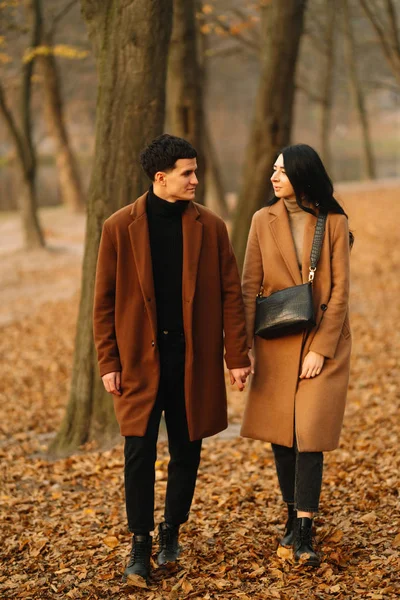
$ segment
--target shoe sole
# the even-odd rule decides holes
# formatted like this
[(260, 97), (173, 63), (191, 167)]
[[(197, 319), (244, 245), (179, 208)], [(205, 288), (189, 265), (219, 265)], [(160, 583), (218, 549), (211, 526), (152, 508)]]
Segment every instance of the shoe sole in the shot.
[(157, 563), (159, 567), (161, 567), (165, 565), (172, 565), (176, 563), (181, 554), (181, 551), (179, 550), (177, 555), (175, 559), (173, 560), (165, 560), (164, 562), (160, 562), (160, 556), (161, 552), (158, 554), (157, 559)]
[(131, 584), (136, 586), (137, 587), (147, 587), (149, 584), (149, 577), (145, 578), (140, 575), (136, 574), (123, 574), (121, 578), (123, 584), (124, 583), (131, 583)]
[(301, 559), (297, 559), (295, 558), (296, 565), (301, 563), (304, 566), (319, 567), (321, 563), (320, 559), (316, 560), (309, 559), (303, 562)]

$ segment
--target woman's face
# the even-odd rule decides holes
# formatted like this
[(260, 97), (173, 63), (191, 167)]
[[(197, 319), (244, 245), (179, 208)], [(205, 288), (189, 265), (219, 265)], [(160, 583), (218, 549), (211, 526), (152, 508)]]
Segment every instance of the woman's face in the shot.
[(278, 198), (294, 199), (296, 198), (294, 190), (285, 171), (283, 155), (280, 154), (275, 163), (273, 169), (273, 173), (271, 179), (273, 185), (275, 196)]

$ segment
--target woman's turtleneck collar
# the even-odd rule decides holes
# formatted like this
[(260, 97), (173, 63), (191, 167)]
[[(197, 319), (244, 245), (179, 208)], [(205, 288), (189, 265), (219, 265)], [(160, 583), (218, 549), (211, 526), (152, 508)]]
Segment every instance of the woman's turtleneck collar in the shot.
[(306, 212), (299, 207), (297, 203), (296, 198), (283, 198), (284, 203), (289, 214), (299, 213)]
[(147, 205), (153, 215), (162, 217), (171, 218), (181, 216), (188, 206), (189, 202), (184, 200), (179, 200), (175, 202), (169, 202), (161, 198), (154, 193), (152, 184), (149, 189), (147, 200)]

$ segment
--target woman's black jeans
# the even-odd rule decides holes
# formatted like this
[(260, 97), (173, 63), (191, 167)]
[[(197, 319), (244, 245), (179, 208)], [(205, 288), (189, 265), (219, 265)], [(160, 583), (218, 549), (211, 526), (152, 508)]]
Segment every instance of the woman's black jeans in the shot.
[(295, 510), (307, 512), (317, 512), (318, 510), (322, 483), (323, 463), (323, 452), (299, 452), (295, 440), (293, 448), (272, 444), (278, 478), (281, 491), (284, 502), (294, 505)]
[(155, 463), (157, 455), (157, 440), (161, 416), (164, 411), (167, 430), (170, 459), (168, 467), (168, 477), (164, 517), (165, 521), (173, 525), (179, 525), (187, 521), (191, 504), (193, 498), (200, 459), (202, 440), (190, 442), (186, 415), (184, 390), (185, 342), (183, 333), (160, 333), (159, 340), (160, 362), (160, 383), (156, 401), (150, 416), (146, 433), (143, 437), (133, 436), (125, 438), (125, 485), (126, 505), (129, 529), (132, 533), (141, 534), (154, 530), (154, 501)]

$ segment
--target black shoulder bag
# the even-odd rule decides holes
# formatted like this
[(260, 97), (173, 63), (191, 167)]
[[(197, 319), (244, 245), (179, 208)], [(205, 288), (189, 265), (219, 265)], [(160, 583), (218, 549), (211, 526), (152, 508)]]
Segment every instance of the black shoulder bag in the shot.
[(316, 326), (312, 293), (312, 284), (320, 256), (325, 227), (326, 215), (321, 213), (317, 219), (310, 259), (309, 279), (307, 283), (287, 288), (273, 293), (267, 297), (263, 297), (263, 285), (256, 299), (255, 334), (265, 339), (294, 334)]

